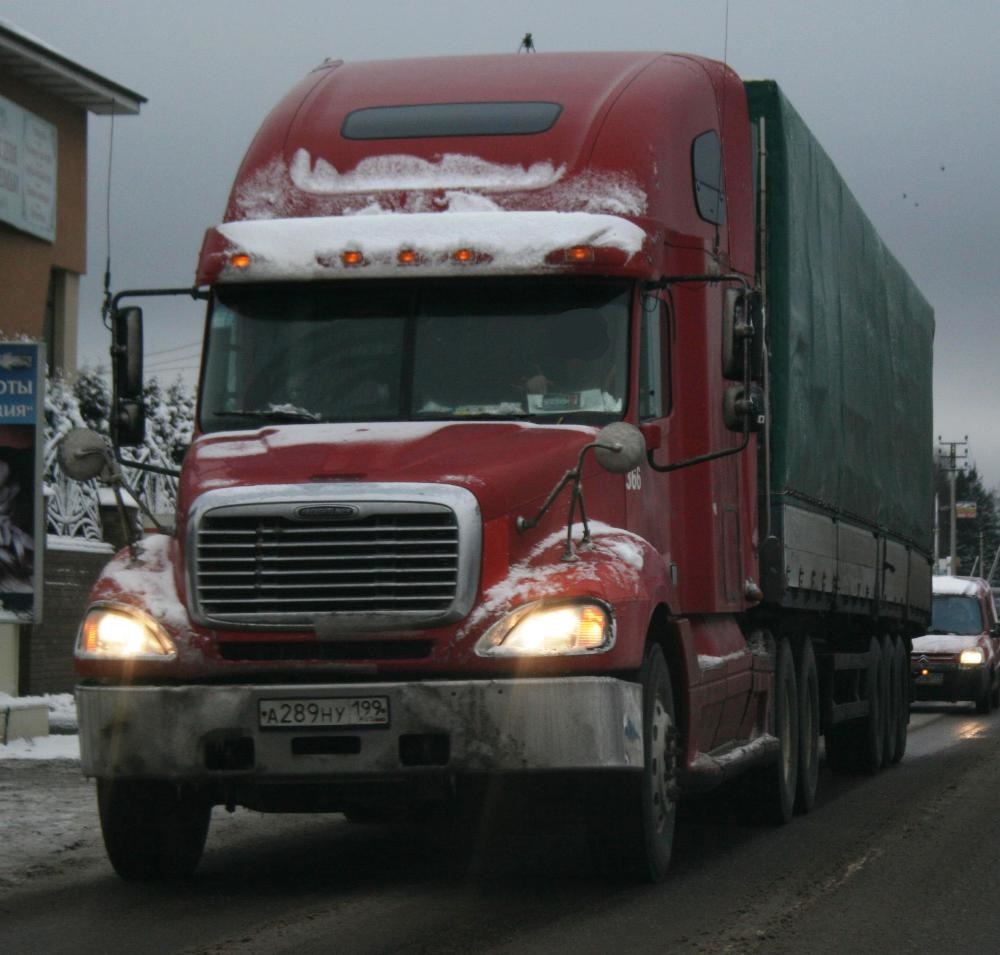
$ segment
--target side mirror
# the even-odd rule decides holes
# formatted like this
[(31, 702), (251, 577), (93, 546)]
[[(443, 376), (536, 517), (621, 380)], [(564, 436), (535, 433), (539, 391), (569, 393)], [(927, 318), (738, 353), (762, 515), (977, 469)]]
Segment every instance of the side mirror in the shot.
[(115, 310), (112, 318), (113, 326), (112, 364), (113, 376), (113, 405), (111, 415), (112, 436), (116, 446), (133, 446), (142, 443), (145, 435), (145, 416), (143, 400), (143, 355), (142, 310), (136, 307)]
[(750, 379), (760, 381), (763, 371), (763, 352), (764, 346), (761, 301), (759, 293), (731, 288), (725, 291), (723, 309), (722, 352), (722, 376), (732, 380), (742, 380), (744, 375), (743, 361), (744, 349), (749, 349)]
[(726, 388), (723, 400), (723, 415), (726, 428), (731, 431), (743, 431), (745, 426), (752, 433), (763, 429), (765, 422), (764, 393), (760, 386), (752, 383), (748, 393), (742, 385), (733, 385)]
[(107, 480), (113, 472), (114, 459), (105, 438), (86, 428), (72, 428), (58, 443), (57, 458), (62, 471), (73, 480), (82, 482), (97, 478)]
[(634, 469), (646, 458), (646, 445), (644, 436), (638, 428), (625, 422), (614, 422), (601, 429), (596, 438), (594, 453), (601, 466), (612, 473), (623, 474)]

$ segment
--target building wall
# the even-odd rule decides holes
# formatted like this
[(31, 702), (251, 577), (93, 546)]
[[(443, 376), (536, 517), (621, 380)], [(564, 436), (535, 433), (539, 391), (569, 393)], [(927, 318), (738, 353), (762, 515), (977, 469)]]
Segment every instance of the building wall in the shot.
[(77, 630), (87, 604), (90, 590), (99, 573), (112, 555), (112, 548), (108, 547), (106, 552), (97, 551), (63, 550), (50, 547), (45, 550), (45, 606), (43, 623), (21, 629), (21, 660), (20, 689), (21, 695), (71, 692), (76, 682), (73, 666), (73, 647)]
[(85, 109), (69, 105), (0, 71), (0, 95), (53, 124), (58, 132), (56, 242), (50, 243), (0, 222), (0, 332), (7, 336), (25, 336), (44, 341), (44, 322), (52, 268), (63, 271), (56, 288), (55, 355), (49, 357), (51, 366), (75, 371), (76, 347), (76, 282), (86, 269), (86, 145), (87, 115)]

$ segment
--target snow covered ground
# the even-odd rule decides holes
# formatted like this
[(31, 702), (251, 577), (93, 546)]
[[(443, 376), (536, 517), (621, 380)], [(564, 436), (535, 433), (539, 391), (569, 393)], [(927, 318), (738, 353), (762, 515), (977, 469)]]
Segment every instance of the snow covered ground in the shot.
[(13, 699), (0, 693), (0, 706), (28, 703), (44, 703), (49, 709), (50, 736), (28, 740), (14, 740), (0, 748), (0, 891), (29, 885), (35, 880), (72, 877), (82, 868), (105, 865), (92, 781), (85, 780), (80, 770), (75, 705), (71, 694)]

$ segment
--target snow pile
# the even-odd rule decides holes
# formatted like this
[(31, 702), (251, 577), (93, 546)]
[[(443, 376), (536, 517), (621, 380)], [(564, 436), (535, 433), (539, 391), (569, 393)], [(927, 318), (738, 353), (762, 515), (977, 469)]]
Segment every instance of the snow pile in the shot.
[(43, 704), (49, 708), (49, 729), (54, 735), (28, 740), (13, 740), (5, 745), (0, 743), (0, 760), (17, 759), (48, 760), (53, 759), (79, 759), (79, 741), (76, 732), (77, 722), (75, 701), (72, 694), (49, 694), (38, 696), (14, 697), (0, 692), (0, 708)]
[(300, 149), (294, 154), (288, 175), (296, 187), (304, 191), (320, 194), (456, 189), (471, 188), (492, 191), (512, 191), (544, 188), (558, 181), (565, 173), (565, 166), (554, 167), (550, 162), (536, 162), (529, 167), (495, 164), (477, 157), (458, 154), (443, 154), (436, 163), (407, 154), (374, 156), (362, 159), (352, 171), (341, 173), (329, 162), (319, 157), (314, 165), (307, 150)]
[(748, 656), (750, 651), (746, 649), (720, 657), (716, 656), (699, 654), (698, 659), (699, 668), (703, 670), (716, 669), (725, 666), (726, 662), (741, 660)]
[(935, 576), (932, 581), (933, 593), (939, 595), (966, 596), (976, 596), (982, 583), (978, 578), (968, 578), (948, 576)]
[[(414, 249), (423, 261), (420, 271), (423, 275), (466, 274), (470, 266), (453, 262), (450, 257), (455, 248), (472, 248), (479, 257), (489, 257), (491, 273), (546, 269), (549, 253), (576, 246), (621, 249), (628, 257), (641, 250), (646, 235), (641, 228), (615, 215), (580, 213), (543, 212), (460, 212), (311, 217), (296, 219), (251, 220), (221, 224), (217, 230), (232, 246), (250, 255), (253, 265), (244, 271), (227, 266), (226, 280), (313, 279), (352, 276), (400, 275), (395, 255), (402, 249)], [(345, 251), (361, 252), (367, 264), (362, 268), (342, 265), (341, 256)]]
[(313, 159), (307, 151), (299, 148), (288, 165), (279, 155), (237, 185), (233, 204), (240, 219), (262, 219), (319, 216), (346, 216), (379, 214), (482, 210), (487, 202), (493, 209), (510, 211), (547, 210), (565, 212), (584, 212), (639, 216), (647, 212), (647, 196), (638, 182), (623, 172), (589, 169), (568, 178), (565, 165), (542, 160), (527, 166), (498, 164), (472, 155), (449, 153), (432, 160), (404, 153), (363, 158), (354, 169), (341, 171), (325, 158)]
[(76, 760), (80, 759), (79, 739), (77, 735), (50, 735), (28, 740), (23, 739), (13, 740), (6, 744), (0, 744), (0, 760), (22, 759), (43, 760), (61, 759)]

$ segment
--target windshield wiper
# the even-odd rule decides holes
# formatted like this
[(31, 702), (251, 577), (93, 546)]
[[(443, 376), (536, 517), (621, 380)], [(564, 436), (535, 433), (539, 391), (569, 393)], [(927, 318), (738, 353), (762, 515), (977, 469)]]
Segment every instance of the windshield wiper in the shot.
[(284, 422), (317, 422), (321, 420), (320, 416), (302, 409), (276, 408), (265, 410), (252, 410), (216, 411), (212, 412), (213, 417), (222, 418), (230, 417), (245, 418)]

